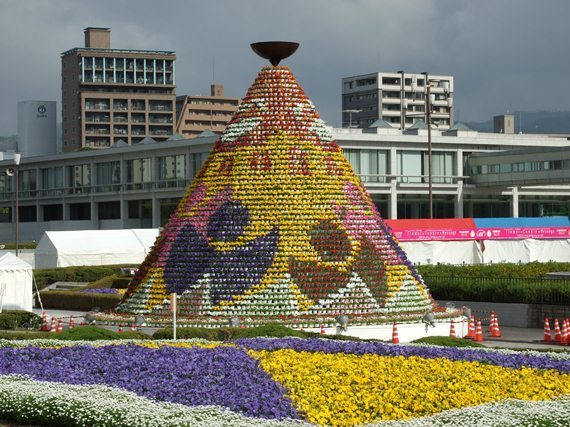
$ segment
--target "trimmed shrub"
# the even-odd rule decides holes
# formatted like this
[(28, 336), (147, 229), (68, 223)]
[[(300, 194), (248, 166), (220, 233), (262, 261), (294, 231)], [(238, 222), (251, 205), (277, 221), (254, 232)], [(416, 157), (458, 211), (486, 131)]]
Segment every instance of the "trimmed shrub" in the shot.
[(33, 313), (25, 311), (13, 310), (9, 310), (0, 313), (0, 329), (5, 330), (13, 330), (17, 328), (28, 328), (33, 329), (38, 328), (41, 324), (41, 317)]
[(278, 323), (269, 323), (264, 325), (250, 328), (239, 329), (235, 338), (243, 338), (266, 337), (292, 337), (307, 338), (307, 334), (305, 332), (289, 328)]
[(425, 337), (412, 341), (412, 343), (418, 343), (434, 345), (452, 347), (485, 347), (481, 344), (467, 339), (462, 339), (458, 338), (454, 339), (449, 337), (441, 336), (433, 336), (431, 337)]
[(124, 289), (128, 288), (128, 286), (131, 280), (131, 277), (116, 275), (118, 274), (112, 274), (114, 275), (109, 275), (89, 283), (89, 285), (81, 289), (105, 288)]
[[(307, 334), (304, 332), (288, 328), (280, 324), (274, 323), (261, 326), (249, 328), (238, 328), (234, 327), (216, 328), (177, 328), (177, 338), (184, 339), (200, 338), (212, 341), (223, 341), (241, 338), (266, 337), (294, 337), (307, 338)], [(152, 337), (156, 339), (173, 339), (173, 328), (165, 328), (156, 331)]]
[(42, 302), (45, 308), (54, 309), (89, 311), (96, 306), (101, 310), (106, 310), (115, 308), (121, 300), (121, 295), (117, 294), (104, 294), (86, 293), (74, 291), (44, 291), (40, 293)]
[(0, 339), (13, 340), (28, 340), (48, 338), (47, 334), (46, 332), (32, 331), (16, 330), (18, 331), (0, 331)]
[(77, 327), (73, 329), (66, 330), (60, 333), (52, 334), (48, 336), (56, 339), (67, 340), (85, 340), (89, 341), (100, 340), (110, 340), (133, 339), (149, 339), (152, 337), (140, 332), (125, 332), (121, 333), (96, 326), (84, 326), (80, 327)]
[(33, 272), (38, 288), (41, 289), (53, 283), (60, 281), (89, 282), (93, 282), (102, 278), (118, 274), (121, 267), (137, 267), (132, 265), (106, 265), (104, 266), (84, 266), (68, 267), (48, 269), (35, 269)]
[[(229, 340), (235, 338), (235, 334), (241, 329), (237, 328), (184, 328), (177, 328), (177, 338), (182, 339), (189, 339), (196, 338), (205, 339), (211, 341), (220, 341)], [(156, 331), (153, 335), (153, 339), (173, 339), (173, 328), (164, 328)]]
[(430, 265), (426, 264), (418, 265), (415, 267), (422, 276), (459, 276), (463, 277), (522, 278), (539, 278), (545, 276), (548, 272), (570, 271), (570, 263), (546, 262), (548, 263), (533, 262), (524, 264), (520, 263), (506, 263), (475, 265), (450, 265), (444, 264)]

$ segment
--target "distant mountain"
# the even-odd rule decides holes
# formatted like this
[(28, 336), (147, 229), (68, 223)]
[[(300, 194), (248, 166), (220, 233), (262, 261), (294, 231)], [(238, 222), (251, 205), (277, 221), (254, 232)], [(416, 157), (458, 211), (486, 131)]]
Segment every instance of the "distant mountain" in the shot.
[[(531, 133), (550, 134), (570, 134), (570, 111), (539, 111), (537, 112), (518, 112), (512, 113), (515, 117), (515, 132)], [(464, 122), (470, 127), (475, 130), (482, 132), (493, 132), (493, 118), (483, 122)]]

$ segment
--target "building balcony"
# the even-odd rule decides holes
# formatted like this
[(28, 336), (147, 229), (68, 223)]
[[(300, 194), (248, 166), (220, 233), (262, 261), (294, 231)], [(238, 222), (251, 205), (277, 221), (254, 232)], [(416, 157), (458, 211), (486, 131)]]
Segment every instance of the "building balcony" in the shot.
[(173, 111), (171, 106), (159, 105), (150, 105), (150, 111), (164, 112), (168, 112), (170, 113)]

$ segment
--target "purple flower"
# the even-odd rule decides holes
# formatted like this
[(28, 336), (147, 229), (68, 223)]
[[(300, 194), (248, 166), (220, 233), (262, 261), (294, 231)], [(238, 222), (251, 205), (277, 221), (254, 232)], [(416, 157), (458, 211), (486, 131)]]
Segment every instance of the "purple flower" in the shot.
[(264, 350), (293, 349), (297, 351), (320, 352), (332, 354), (339, 353), (362, 355), (363, 354), (373, 354), (389, 356), (417, 356), (430, 359), (437, 358), (445, 358), (456, 361), (471, 361), (518, 369), (524, 367), (538, 369), (554, 369), (564, 373), (570, 373), (570, 359), (557, 359), (547, 355), (530, 355), (523, 353), (503, 353), (487, 350), (446, 347), (404, 346), (374, 342), (360, 342), (288, 338), (277, 339), (259, 338), (240, 339), (235, 343), (247, 349)]
[(184, 404), (189, 406), (202, 405), (220, 405), (249, 416), (278, 419), (299, 417), (283, 387), (272, 380), (268, 374), (260, 368), (259, 362), (249, 357), (243, 350), (230, 347), (217, 347), (213, 349), (163, 347), (155, 350), (134, 345), (97, 347), (82, 346), (66, 347), (57, 349), (28, 347), (19, 349), (9, 348), (0, 348), (0, 374), (24, 374), (43, 381), (54, 381), (72, 384), (102, 384), (118, 387), (152, 399)]

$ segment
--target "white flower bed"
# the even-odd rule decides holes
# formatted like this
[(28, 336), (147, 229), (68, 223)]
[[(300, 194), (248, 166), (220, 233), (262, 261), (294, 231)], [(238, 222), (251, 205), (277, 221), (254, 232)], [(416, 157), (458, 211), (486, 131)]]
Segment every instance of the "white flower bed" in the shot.
[(0, 419), (11, 419), (11, 414), (18, 414), (18, 422), (56, 425), (81, 426), (159, 427), (191, 426), (196, 427), (229, 426), (256, 426), (281, 427), (310, 426), (306, 423), (292, 420), (277, 421), (254, 418), (249, 418), (220, 407), (210, 406), (187, 407), (183, 405), (152, 401), (136, 394), (111, 387), (99, 385), (72, 385), (37, 381), (21, 376), (0, 376)]
[(535, 402), (519, 400), (509, 400), (481, 405), (474, 407), (446, 411), (436, 415), (411, 420), (397, 421), (387, 421), (365, 425), (369, 427), (429, 427), (452, 426), (487, 427), (532, 427), (536, 426), (567, 427), (570, 423), (570, 395), (562, 398), (548, 401), (541, 401)]

